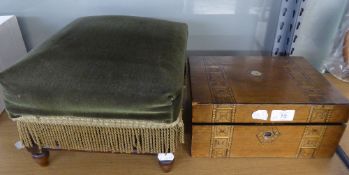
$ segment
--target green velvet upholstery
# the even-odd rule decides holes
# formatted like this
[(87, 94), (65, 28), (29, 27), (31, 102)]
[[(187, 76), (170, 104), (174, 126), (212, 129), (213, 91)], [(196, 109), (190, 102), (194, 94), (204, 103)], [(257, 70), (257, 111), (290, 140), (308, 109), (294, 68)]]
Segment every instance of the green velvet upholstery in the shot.
[(142, 119), (169, 122), (175, 121), (179, 113), (184, 75), (185, 58), (187, 35), (187, 24), (148, 18), (124, 16), (95, 16), (77, 19), (41, 45), (32, 51), (21, 61), (12, 67), (0, 73), (0, 80), (4, 93), (6, 108), (12, 117), (19, 117), (24, 114), (52, 116), (71, 116), (94, 117), (129, 119)]

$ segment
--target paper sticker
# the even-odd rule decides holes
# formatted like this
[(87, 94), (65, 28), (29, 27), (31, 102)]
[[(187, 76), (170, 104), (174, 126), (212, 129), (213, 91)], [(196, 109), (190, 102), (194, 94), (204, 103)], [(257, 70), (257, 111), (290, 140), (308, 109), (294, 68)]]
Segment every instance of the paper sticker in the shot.
[(263, 120), (267, 120), (268, 118), (268, 111), (266, 110), (258, 110), (252, 113), (252, 118), (254, 119)]
[(159, 153), (158, 155), (158, 159), (161, 161), (170, 161), (174, 160), (174, 154), (172, 153)]
[(271, 116), (270, 120), (273, 121), (293, 121), (295, 112), (295, 110), (272, 110)]

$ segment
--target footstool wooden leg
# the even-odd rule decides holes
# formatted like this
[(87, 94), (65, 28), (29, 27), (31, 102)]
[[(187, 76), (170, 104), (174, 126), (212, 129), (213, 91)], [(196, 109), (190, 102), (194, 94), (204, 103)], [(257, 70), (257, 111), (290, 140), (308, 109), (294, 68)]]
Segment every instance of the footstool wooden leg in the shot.
[(36, 163), (37, 163), (41, 166), (48, 166), (49, 164), (49, 150), (47, 149), (40, 149), (36, 146), (31, 147), (33, 148), (27, 148), (27, 149), (32, 155), (32, 157)]
[(159, 153), (158, 156), (159, 164), (162, 170), (167, 173), (168, 172), (170, 172), (172, 168), (174, 162), (174, 158), (175, 158), (173, 153)]

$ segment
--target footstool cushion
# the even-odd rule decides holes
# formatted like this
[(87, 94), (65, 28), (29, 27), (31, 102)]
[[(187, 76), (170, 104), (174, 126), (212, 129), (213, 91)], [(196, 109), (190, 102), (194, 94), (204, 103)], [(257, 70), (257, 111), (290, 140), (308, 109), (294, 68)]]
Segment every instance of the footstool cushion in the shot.
[(166, 122), (174, 122), (179, 114), (182, 92), (187, 34), (187, 28), (186, 24), (142, 17), (116, 16), (98, 16), (96, 17), (83, 17), (73, 22), (40, 46), (29, 53), (28, 56), (14, 66), (0, 73), (0, 80), (5, 96), (6, 109), (12, 117), (19, 117), (26, 114), (48, 116), (67, 116), (113, 118), (119, 119), (136, 119)]

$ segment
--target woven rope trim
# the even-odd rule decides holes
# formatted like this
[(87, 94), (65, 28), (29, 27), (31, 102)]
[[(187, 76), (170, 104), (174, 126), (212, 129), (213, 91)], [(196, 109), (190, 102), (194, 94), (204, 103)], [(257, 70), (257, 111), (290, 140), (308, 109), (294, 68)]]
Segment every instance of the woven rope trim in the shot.
[(113, 119), (88, 118), (74, 117), (42, 116), (24, 115), (13, 120), (17, 122), (17, 126), (20, 139), (26, 147), (33, 147), (33, 144), (37, 145), (40, 149), (45, 148), (55, 149), (76, 150), (87, 151), (125, 153), (162, 153), (175, 152), (178, 141), (184, 144), (184, 126), (180, 112), (178, 119), (174, 122), (169, 124), (156, 122)]

